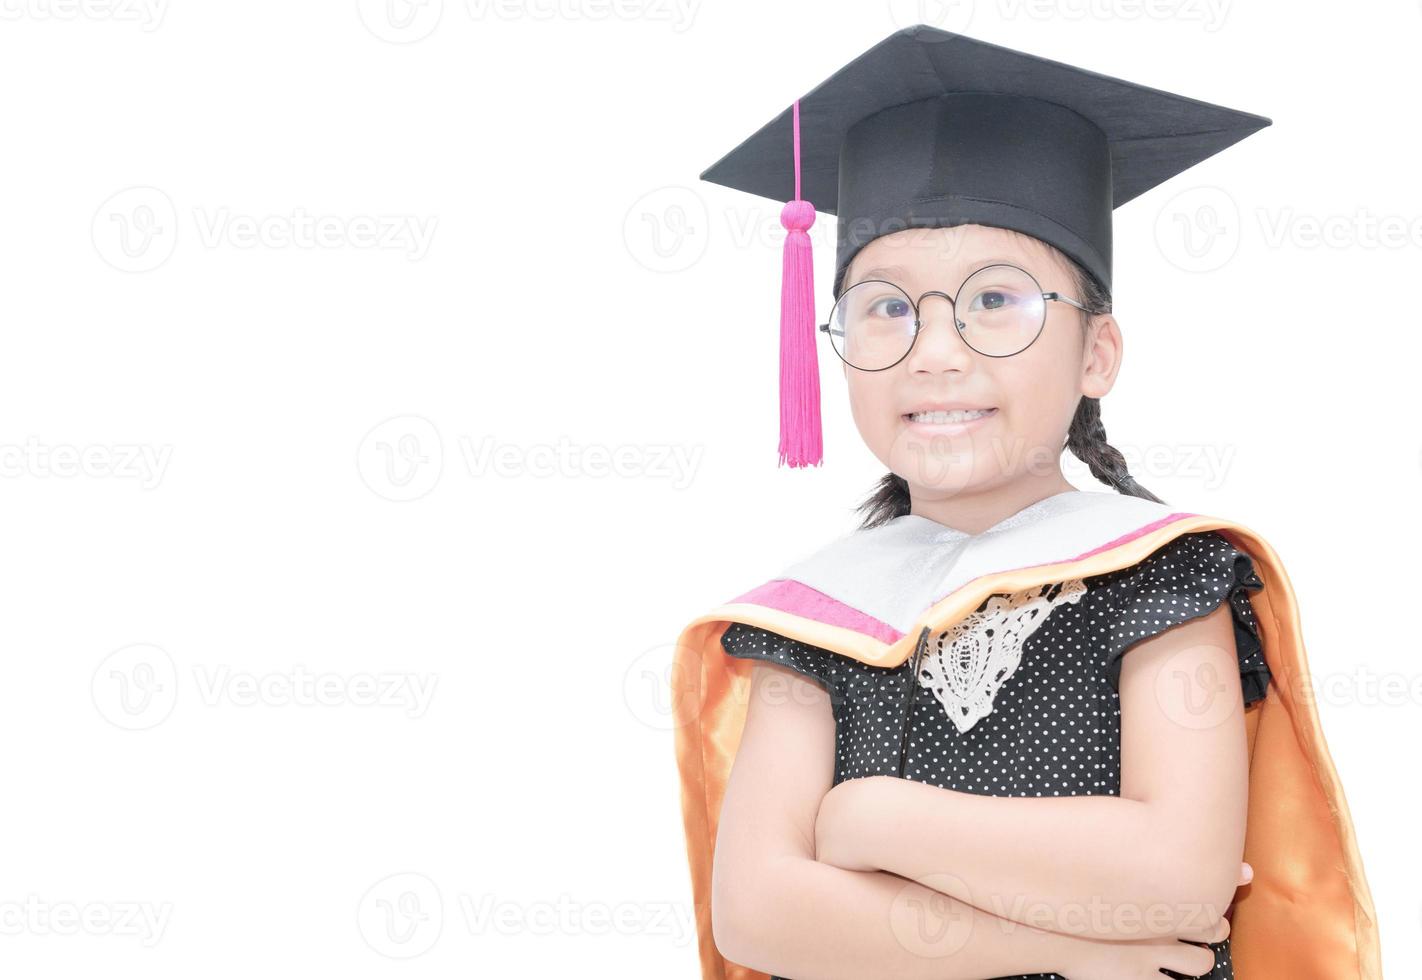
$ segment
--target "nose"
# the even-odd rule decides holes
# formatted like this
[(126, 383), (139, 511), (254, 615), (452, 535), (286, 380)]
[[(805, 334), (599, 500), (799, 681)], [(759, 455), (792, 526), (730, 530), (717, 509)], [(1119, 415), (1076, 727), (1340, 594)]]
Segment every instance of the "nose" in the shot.
[(947, 295), (937, 291), (924, 294), (919, 301), (918, 311), (920, 326), (909, 357), (910, 370), (942, 371), (966, 369), (971, 362), (972, 351), (959, 335), (953, 305)]

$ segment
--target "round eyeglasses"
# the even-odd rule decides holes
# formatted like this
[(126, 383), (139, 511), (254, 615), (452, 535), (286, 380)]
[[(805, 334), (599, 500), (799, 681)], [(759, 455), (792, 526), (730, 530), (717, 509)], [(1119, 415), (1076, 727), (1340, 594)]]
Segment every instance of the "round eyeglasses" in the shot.
[(940, 296), (949, 301), (958, 334), (972, 350), (989, 357), (1006, 357), (1022, 352), (1034, 342), (1044, 327), (1047, 301), (1061, 301), (1089, 313), (1081, 303), (1055, 292), (1044, 292), (1035, 278), (1025, 270), (1009, 264), (994, 264), (971, 273), (953, 297), (936, 290), (923, 293), (915, 303), (902, 288), (886, 280), (863, 280), (844, 291), (833, 306), (829, 322), (819, 325), (819, 330), (829, 334), (836, 353), (846, 363), (860, 370), (875, 371), (893, 367), (907, 356), (922, 326), (919, 305), (927, 296)]

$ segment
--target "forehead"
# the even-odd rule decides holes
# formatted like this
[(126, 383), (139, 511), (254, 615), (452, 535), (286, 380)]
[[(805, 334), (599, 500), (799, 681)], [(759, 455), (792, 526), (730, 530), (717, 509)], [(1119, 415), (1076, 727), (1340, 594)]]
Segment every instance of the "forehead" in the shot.
[(879, 237), (868, 244), (852, 260), (845, 279), (846, 283), (869, 278), (893, 278), (914, 281), (959, 273), (992, 262), (1009, 262), (1039, 275), (1059, 271), (1051, 250), (1037, 239), (1005, 229), (974, 224), (939, 228), (912, 228)]

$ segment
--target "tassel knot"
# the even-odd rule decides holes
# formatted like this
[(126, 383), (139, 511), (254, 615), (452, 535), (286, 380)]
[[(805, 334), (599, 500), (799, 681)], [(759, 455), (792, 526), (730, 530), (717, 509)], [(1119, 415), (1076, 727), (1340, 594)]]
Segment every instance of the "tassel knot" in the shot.
[(782, 210), (780, 220), (783, 227), (791, 231), (808, 231), (813, 225), (816, 217), (816, 213), (813, 205), (807, 201), (797, 199), (786, 202)]

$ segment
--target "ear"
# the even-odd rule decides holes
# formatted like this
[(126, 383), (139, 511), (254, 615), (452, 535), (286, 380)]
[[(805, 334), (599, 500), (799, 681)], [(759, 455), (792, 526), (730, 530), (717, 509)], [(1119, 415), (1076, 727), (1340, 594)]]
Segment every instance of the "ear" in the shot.
[(1081, 391), (1085, 397), (1102, 398), (1111, 390), (1120, 367), (1123, 354), (1123, 338), (1118, 322), (1112, 314), (1100, 314), (1091, 317), (1091, 323), (1086, 332), (1086, 342), (1083, 352), (1081, 382)]

